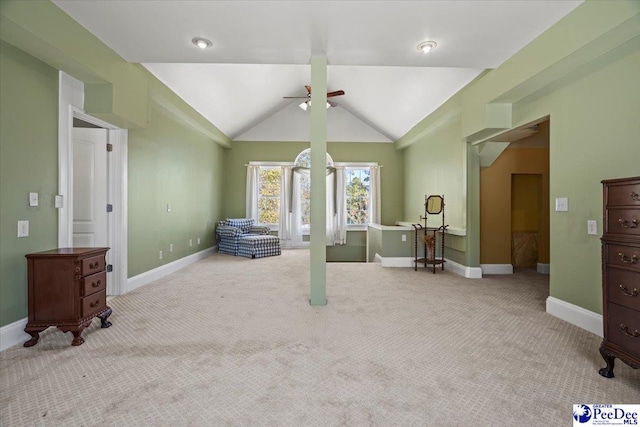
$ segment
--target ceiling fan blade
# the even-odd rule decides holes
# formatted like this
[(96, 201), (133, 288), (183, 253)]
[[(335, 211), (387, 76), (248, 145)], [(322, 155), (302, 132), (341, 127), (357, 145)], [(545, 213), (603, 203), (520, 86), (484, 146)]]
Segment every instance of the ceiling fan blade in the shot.
[(340, 90), (336, 91), (327, 93), (327, 97), (331, 97), (344, 95), (346, 93), (343, 90)]
[(311, 94), (311, 86), (305, 85), (306, 91), (307, 89), (308, 94)]
[(339, 105), (339, 104), (333, 101), (327, 100), (327, 102), (331, 107), (335, 107)]

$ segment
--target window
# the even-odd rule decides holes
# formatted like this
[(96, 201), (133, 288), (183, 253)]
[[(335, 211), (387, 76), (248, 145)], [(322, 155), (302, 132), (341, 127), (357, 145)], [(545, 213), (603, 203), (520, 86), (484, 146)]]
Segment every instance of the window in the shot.
[(281, 176), (282, 172), (280, 167), (259, 167), (258, 186), (258, 223), (277, 226), (279, 222), (280, 212), (281, 188)]
[(369, 211), (371, 205), (370, 200), (370, 168), (352, 168), (348, 167), (345, 171), (346, 195), (347, 225), (365, 225), (369, 223), (371, 217)]

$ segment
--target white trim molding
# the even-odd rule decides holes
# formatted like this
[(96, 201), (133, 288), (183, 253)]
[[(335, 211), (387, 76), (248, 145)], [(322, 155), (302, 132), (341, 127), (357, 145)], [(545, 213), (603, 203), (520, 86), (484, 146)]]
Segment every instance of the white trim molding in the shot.
[(481, 264), (480, 267), (482, 270), (482, 274), (493, 274), (508, 275), (513, 274), (513, 264)]
[(551, 296), (549, 296), (546, 301), (546, 312), (556, 317), (569, 323), (593, 333), (603, 338), (603, 318), (601, 314), (598, 314), (578, 306)]
[[(445, 269), (449, 270), (458, 275), (467, 278), (482, 278), (482, 269), (479, 267), (470, 267), (462, 265), (449, 259), (446, 259)], [(383, 257), (376, 253), (374, 257), (374, 262), (380, 263), (382, 267), (408, 267), (413, 268), (415, 261), (413, 257)]]
[(374, 257), (374, 262), (380, 263), (382, 267), (414, 267), (414, 258), (410, 257), (383, 257), (376, 253)]
[(187, 266), (200, 260), (208, 257), (217, 251), (217, 246), (212, 246), (212, 247), (190, 255), (135, 276), (128, 279), (126, 288), (126, 292), (132, 291), (146, 285), (163, 277), (178, 271)]
[(0, 328), (0, 351), (3, 351), (18, 344), (25, 342), (31, 338), (31, 336), (23, 331), (29, 319), (25, 318), (4, 326)]
[(446, 262), (445, 268), (447, 268), (457, 274), (463, 277), (468, 278), (475, 279), (482, 278), (482, 272), (483, 272), (481, 267), (473, 267), (465, 266), (449, 259), (445, 258)]
[(550, 273), (550, 264), (541, 263), (537, 263), (537, 272), (541, 274), (549, 275)]

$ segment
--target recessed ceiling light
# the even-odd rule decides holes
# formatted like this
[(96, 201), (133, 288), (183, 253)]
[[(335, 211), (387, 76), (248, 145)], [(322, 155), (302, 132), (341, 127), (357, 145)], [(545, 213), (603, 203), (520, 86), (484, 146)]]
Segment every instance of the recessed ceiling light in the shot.
[(433, 41), (427, 41), (420, 43), (417, 47), (418, 50), (423, 53), (427, 53), (429, 52), (437, 46), (437, 43)]
[(201, 49), (205, 49), (210, 47), (212, 46), (212, 42), (206, 39), (202, 38), (193, 38), (192, 40), (193, 44), (194, 44)]

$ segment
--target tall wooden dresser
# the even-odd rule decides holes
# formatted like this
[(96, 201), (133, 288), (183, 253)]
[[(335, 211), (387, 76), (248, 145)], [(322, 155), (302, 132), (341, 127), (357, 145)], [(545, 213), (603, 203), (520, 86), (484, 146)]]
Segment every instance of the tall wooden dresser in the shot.
[(51, 326), (56, 326), (63, 332), (72, 332), (74, 338), (71, 344), (77, 346), (83, 343), (82, 332), (96, 316), (100, 318), (102, 329), (111, 326), (111, 322), (106, 321), (113, 311), (106, 304), (106, 288), (107, 280), (105, 255), (109, 248), (61, 248), (27, 255), (28, 268), (28, 322), (24, 330), (33, 337), (23, 345), (27, 347), (37, 344), (40, 332)]
[(603, 377), (614, 378), (614, 359), (618, 358), (633, 368), (640, 368), (640, 177), (633, 178), (607, 180), (603, 181), (604, 213), (604, 233), (602, 238), (603, 306), (604, 338), (600, 347), (600, 352), (606, 363), (606, 367), (598, 371)]

